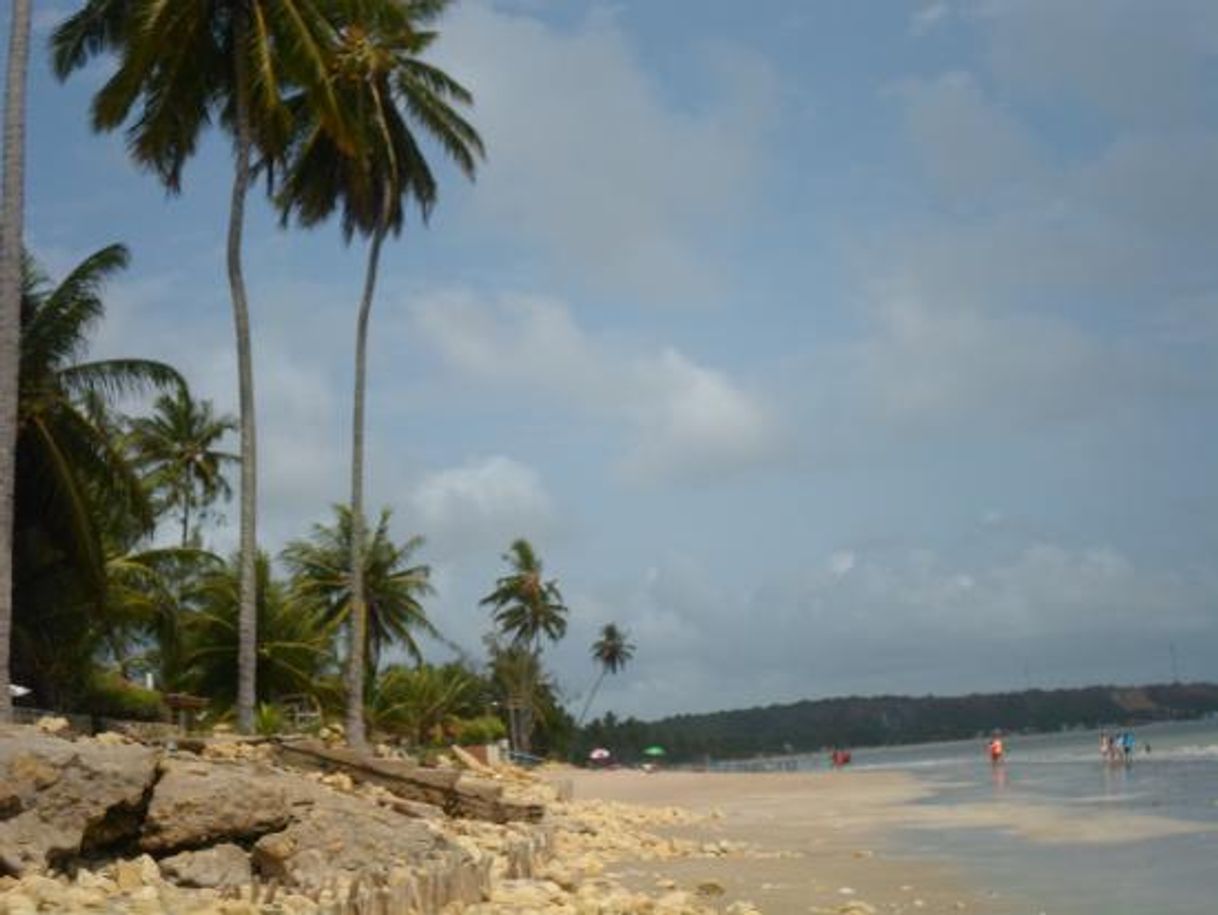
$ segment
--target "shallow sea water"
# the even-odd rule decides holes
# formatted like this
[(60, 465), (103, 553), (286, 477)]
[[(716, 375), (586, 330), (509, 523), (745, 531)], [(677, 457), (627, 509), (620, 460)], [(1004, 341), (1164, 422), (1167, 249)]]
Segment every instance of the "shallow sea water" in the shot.
[[(1100, 843), (1036, 841), (996, 828), (907, 829), (898, 838), (898, 846), (912, 854), (950, 858), (998, 895), (1016, 899), (1028, 912), (1058, 915), (1218, 915), (1218, 721), (1157, 724), (1136, 730), (1140, 748), (1128, 768), (1101, 763), (1096, 731), (1007, 737), (1008, 762), (997, 773), (986, 760), (980, 740), (855, 751), (854, 764), (857, 769), (897, 769), (912, 772), (934, 790), (925, 805), (953, 805), (995, 802), (1050, 806), (1067, 817), (1111, 819), (1121, 841)], [(1151, 815), (1198, 824), (1198, 832), (1150, 839), (1134, 838), (1138, 816)], [(824, 758), (802, 757), (800, 768), (823, 768)], [(1123, 815), (1130, 826), (1130, 841), (1119, 835)]]

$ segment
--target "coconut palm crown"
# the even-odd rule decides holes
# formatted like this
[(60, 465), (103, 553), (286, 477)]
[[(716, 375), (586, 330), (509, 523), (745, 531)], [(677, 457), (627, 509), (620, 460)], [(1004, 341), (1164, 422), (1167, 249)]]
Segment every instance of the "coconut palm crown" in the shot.
[(612, 622), (602, 627), (599, 638), (591, 646), (591, 656), (600, 664), (600, 671), (582, 710), (577, 723), (582, 724), (605, 677), (609, 674), (616, 674), (633, 658), (635, 646), (627, 640), (627, 633)]
[(492, 618), (502, 632), (510, 637), (515, 644), (531, 648), (535, 652), (539, 652), (542, 636), (556, 642), (566, 633), (568, 609), (565, 605), (556, 580), (544, 581), (542, 563), (531, 544), (526, 539), (516, 539), (503, 557), (512, 571), (497, 580), (494, 590), (480, 601), (480, 605), (492, 607)]
[(224, 474), (226, 468), (238, 463), (238, 457), (215, 448), (218, 441), (238, 428), (236, 420), (228, 415), (216, 416), (210, 401), (194, 399), (187, 388), (183, 387), (173, 393), (160, 396), (154, 405), (152, 415), (133, 419), (129, 428), (129, 440), (138, 464), (161, 503), (160, 508), (175, 510), (180, 518), (182, 548), (188, 547), (190, 541), (192, 516), (203, 515), (216, 500), (230, 498), (232, 490)]
[[(400, 645), (414, 662), (420, 663), (422, 658), (416, 635), (421, 632), (435, 637), (439, 636), (419, 599), (434, 592), (430, 584), (430, 566), (412, 563), (413, 556), (423, 543), (423, 538), (415, 536), (401, 544), (394, 543), (389, 532), (390, 511), (382, 511), (377, 527), (367, 536), (363, 554), (369, 624), (367, 632), (367, 665), (374, 672), (385, 649), (394, 644)], [(336, 520), (332, 525), (315, 524), (310, 539), (293, 541), (286, 546), (281, 556), (292, 577), (291, 592), (302, 605), (313, 608), (328, 625), (347, 624), (351, 608), (351, 541), (353, 534), (352, 514), (348, 506), (335, 506)]]

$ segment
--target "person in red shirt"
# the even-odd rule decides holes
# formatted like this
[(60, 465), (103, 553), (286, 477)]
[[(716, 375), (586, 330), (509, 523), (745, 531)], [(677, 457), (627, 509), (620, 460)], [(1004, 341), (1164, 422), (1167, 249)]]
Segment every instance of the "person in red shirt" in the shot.
[(1002, 762), (1004, 757), (1004, 748), (1002, 739), (999, 735), (995, 735), (990, 742), (988, 747), (991, 763), (996, 765)]

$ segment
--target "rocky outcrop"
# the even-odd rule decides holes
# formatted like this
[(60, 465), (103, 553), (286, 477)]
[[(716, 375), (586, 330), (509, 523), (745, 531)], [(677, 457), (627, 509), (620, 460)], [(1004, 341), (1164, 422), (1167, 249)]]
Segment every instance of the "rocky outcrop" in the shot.
[(243, 887), (251, 882), (253, 873), (248, 853), (239, 846), (227, 842), (204, 850), (184, 852), (162, 859), (159, 863), (160, 871), (167, 880), (179, 886), (209, 888), (232, 886)]
[(405, 862), (426, 860), (451, 850), (453, 846), (424, 822), (411, 819), (373, 804), (362, 798), (333, 791), (321, 785), (306, 782), (294, 788), (290, 797), (292, 816), (285, 828), (263, 836), (253, 846), (254, 867), (262, 876), (291, 885), (309, 886), (323, 873), (345, 872), (356, 873), (378, 862)]
[(139, 745), (106, 746), (91, 742), (75, 743), (27, 729), (0, 730), (0, 837), (0, 873), (16, 875), (58, 866), (101, 848), (111, 847), (136, 838), (157, 776), (158, 752)]
[[(346, 767), (327, 765), (328, 772), (298, 771), (271, 764), (267, 744), (241, 743), (237, 751), (207, 744), (207, 757), (181, 753), (166, 755), (119, 735), (74, 739), (29, 728), (0, 729), (0, 914), (45, 911), (248, 913), (269, 910), (298, 913), (439, 912), (447, 906), (473, 904), (490, 898), (493, 881), (505, 874), (530, 876), (549, 851), (548, 831), (522, 822), (499, 825), (473, 819), (450, 820), (439, 805), (405, 798), (381, 785), (407, 781), (412, 789), (468, 817), (475, 811), (515, 815), (526, 805), (500, 807), (500, 785), (465, 784), (463, 773), (422, 770), (403, 760), (371, 761), (372, 778), (346, 774)], [(488, 831), (482, 844), (453, 827)]]
[(194, 849), (229, 841), (253, 841), (266, 834), (283, 829), (293, 820), (284, 777), (266, 768), (225, 765), (190, 759), (168, 759), (162, 765), (162, 774), (148, 808), (139, 842), (141, 848), (154, 854)]

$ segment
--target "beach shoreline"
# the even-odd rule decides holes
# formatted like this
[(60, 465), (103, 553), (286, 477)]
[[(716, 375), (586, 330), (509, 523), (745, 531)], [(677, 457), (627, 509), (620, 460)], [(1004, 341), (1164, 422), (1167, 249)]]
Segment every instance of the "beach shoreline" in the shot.
[(949, 861), (908, 855), (893, 838), (893, 830), (917, 817), (913, 807), (932, 793), (927, 786), (908, 773), (702, 773), (670, 771), (651, 773), (621, 770), (569, 773), (576, 801), (606, 801), (647, 807), (674, 806), (690, 813), (696, 822), (663, 830), (667, 833), (710, 846), (723, 843), (737, 852), (719, 857), (688, 857), (672, 860), (623, 861), (609, 873), (630, 888), (645, 891), (667, 886), (696, 892), (699, 886), (719, 886), (722, 904), (748, 903), (765, 913), (972, 912), (1002, 913), (1013, 910), (1013, 900), (1003, 900)]

